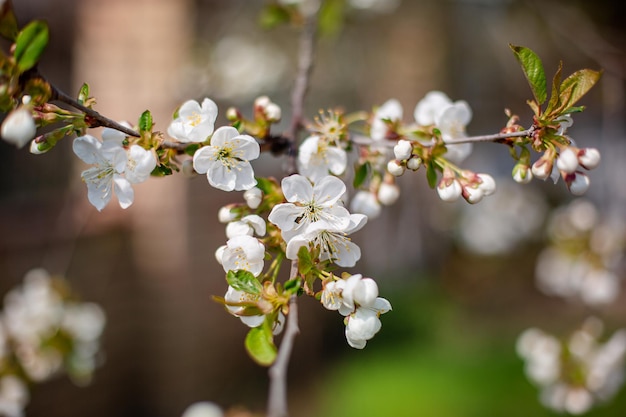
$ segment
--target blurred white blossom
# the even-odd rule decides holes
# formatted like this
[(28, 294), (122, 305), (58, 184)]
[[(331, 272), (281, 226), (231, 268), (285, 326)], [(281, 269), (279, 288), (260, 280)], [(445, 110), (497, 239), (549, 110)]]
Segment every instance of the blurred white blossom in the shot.
[(547, 407), (559, 412), (564, 412), (575, 415), (584, 414), (597, 404), (610, 400), (624, 383), (624, 359), (626, 352), (626, 329), (618, 330), (605, 342), (600, 341), (603, 326), (601, 320), (591, 317), (565, 341), (561, 341), (555, 337), (537, 328), (531, 328), (524, 331), (517, 340), (517, 353), (524, 359), (526, 375), (530, 381), (540, 388), (540, 401)]

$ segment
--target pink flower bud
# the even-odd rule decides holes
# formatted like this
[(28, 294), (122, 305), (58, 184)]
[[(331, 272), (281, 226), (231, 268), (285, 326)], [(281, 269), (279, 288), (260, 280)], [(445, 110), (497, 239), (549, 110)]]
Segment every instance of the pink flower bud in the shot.
[(579, 171), (567, 176), (565, 179), (570, 192), (574, 195), (579, 196), (583, 195), (588, 189), (590, 185), (590, 181), (587, 175)]
[(450, 202), (456, 201), (461, 195), (463, 190), (460, 183), (456, 179), (450, 180), (443, 179), (439, 184), (437, 188), (438, 195), (443, 201)]
[(560, 153), (557, 159), (557, 168), (561, 171), (570, 174), (575, 172), (579, 165), (577, 152), (571, 147), (567, 147)]
[(579, 151), (578, 156), (578, 161), (580, 165), (589, 170), (596, 168), (599, 165), (601, 158), (600, 152), (595, 148), (584, 148)]
[(532, 166), (532, 172), (533, 176), (539, 179), (544, 180), (548, 178), (551, 174), (553, 165), (552, 161), (541, 158), (535, 162)]
[(464, 198), (467, 202), (471, 204), (475, 204), (481, 201), (484, 196), (483, 190), (479, 187), (468, 186), (463, 188), (462, 194)]
[(478, 187), (483, 192), (484, 196), (488, 196), (493, 194), (496, 190), (496, 184), (494, 178), (489, 175), (484, 173), (480, 173), (476, 175), (480, 178), (481, 182)]

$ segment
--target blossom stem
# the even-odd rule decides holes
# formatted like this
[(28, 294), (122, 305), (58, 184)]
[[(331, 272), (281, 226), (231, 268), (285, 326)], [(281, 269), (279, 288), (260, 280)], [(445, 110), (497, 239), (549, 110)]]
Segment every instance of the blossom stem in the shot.
[[(285, 331), (277, 356), (276, 360), (269, 370), (269, 376), (270, 382), (268, 404), (267, 417), (288, 417), (287, 398), (287, 370), (295, 338), (299, 332), (297, 304), (297, 297), (293, 294), (289, 301), (289, 309)], [(290, 278), (294, 279), (298, 271), (297, 261), (292, 261), (291, 267)]]
[(287, 166), (286, 170), (288, 174), (294, 174), (297, 170), (296, 160), (297, 156), (297, 137), (299, 132), (303, 125), (304, 101), (308, 88), (314, 60), (315, 46), (317, 35), (318, 13), (320, 5), (319, 0), (309, 0), (307, 6), (310, 7), (306, 16), (304, 26), (300, 34), (298, 62), (296, 76), (291, 96), (291, 100), (292, 114), (290, 127), (286, 135), (289, 141), (289, 149)]

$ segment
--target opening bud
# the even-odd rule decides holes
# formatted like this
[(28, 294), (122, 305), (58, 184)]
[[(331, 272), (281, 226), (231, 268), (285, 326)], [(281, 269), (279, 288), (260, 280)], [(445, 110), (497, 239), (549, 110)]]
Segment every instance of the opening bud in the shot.
[(3, 122), (0, 131), (2, 138), (6, 141), (20, 148), (24, 146), (35, 137), (36, 131), (36, 126), (30, 110), (26, 107), (20, 107), (8, 114)]
[(557, 168), (561, 171), (570, 174), (574, 173), (577, 169), (579, 165), (577, 152), (572, 147), (568, 147), (562, 150), (557, 159)]

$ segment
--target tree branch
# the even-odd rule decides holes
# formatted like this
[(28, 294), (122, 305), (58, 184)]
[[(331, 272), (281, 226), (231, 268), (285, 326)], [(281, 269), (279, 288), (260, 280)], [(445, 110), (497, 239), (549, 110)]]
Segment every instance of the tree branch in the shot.
[(288, 175), (297, 172), (296, 160), (297, 154), (297, 136), (303, 124), (304, 101), (308, 88), (313, 65), (317, 32), (317, 18), (320, 5), (319, 0), (310, 0), (302, 5), (302, 9), (306, 8), (306, 13), (304, 26), (300, 35), (297, 73), (292, 91), (291, 98), (292, 115), (290, 127), (286, 135), (289, 140), (289, 146), (288, 161), (286, 169)]
[(102, 115), (96, 111), (85, 106), (72, 97), (60, 90), (51, 83), (47, 81), (51, 88), (52, 92), (51, 100), (56, 100), (67, 104), (85, 113), (89, 127), (95, 128), (98, 127), (108, 127), (122, 132), (129, 136), (136, 137), (140, 137), (140, 134), (132, 129), (126, 127)]
[[(289, 309), (285, 331), (278, 353), (276, 360), (269, 370), (270, 387), (269, 392), (267, 417), (288, 417), (287, 396), (287, 370), (295, 338), (299, 332), (297, 304), (297, 296), (293, 295), (290, 299), (289, 304)], [(297, 261), (292, 261), (291, 268), (290, 278), (294, 278), (297, 274), (298, 269), (297, 265)]]
[[(522, 131), (507, 133), (500, 133), (487, 135), (473, 136), (445, 141), (446, 145), (481, 142), (493, 142), (514, 137), (531, 137), (536, 128), (532, 127)], [(375, 141), (368, 137), (356, 135), (351, 138), (352, 142), (358, 145), (371, 145), (392, 147), (397, 144), (397, 140), (393, 140)], [(429, 144), (422, 144), (425, 146), (432, 146)]]

